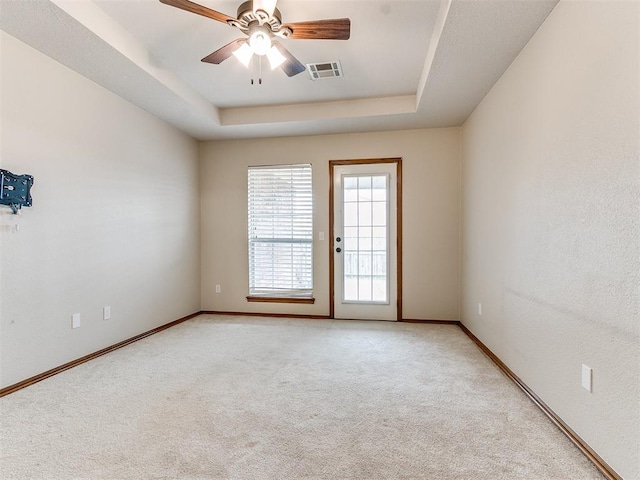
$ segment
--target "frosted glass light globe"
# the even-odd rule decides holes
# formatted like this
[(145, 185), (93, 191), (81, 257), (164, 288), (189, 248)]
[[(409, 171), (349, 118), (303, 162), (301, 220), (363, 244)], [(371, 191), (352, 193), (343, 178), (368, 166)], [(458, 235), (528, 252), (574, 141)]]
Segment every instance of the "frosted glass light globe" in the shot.
[(253, 32), (249, 38), (249, 44), (253, 50), (256, 55), (264, 56), (270, 50), (271, 46), (271, 40), (268, 34), (262, 30), (258, 30)]

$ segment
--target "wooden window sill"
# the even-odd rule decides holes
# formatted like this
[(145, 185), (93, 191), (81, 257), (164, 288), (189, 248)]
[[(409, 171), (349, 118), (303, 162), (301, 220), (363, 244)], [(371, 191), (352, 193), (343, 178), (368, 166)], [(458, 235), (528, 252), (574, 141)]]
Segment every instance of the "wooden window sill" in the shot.
[(304, 304), (314, 304), (316, 299), (311, 297), (309, 298), (271, 297), (255, 296), (247, 296), (246, 298), (248, 302), (278, 303)]

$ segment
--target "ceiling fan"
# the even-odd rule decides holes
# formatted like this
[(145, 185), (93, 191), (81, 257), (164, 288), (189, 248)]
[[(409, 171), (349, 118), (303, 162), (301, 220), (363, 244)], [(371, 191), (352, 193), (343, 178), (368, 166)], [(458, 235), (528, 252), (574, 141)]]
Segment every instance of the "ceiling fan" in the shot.
[(277, 0), (249, 0), (241, 4), (237, 11), (237, 19), (188, 0), (159, 0), (162, 3), (213, 19), (239, 29), (248, 37), (236, 39), (203, 58), (203, 62), (219, 64), (234, 54), (247, 68), (254, 55), (267, 57), (273, 70), (279, 66), (289, 78), (305, 71), (305, 66), (288, 51), (277, 39), (322, 39), (345, 40), (350, 39), (350, 18), (320, 20), (283, 24), (281, 13), (276, 7)]

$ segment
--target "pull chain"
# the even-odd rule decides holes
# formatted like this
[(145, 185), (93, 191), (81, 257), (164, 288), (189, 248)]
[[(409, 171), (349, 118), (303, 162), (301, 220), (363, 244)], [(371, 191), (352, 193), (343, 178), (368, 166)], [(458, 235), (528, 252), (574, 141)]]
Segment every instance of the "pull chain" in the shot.
[(255, 80), (254, 78), (257, 69), (258, 79), (258, 84), (262, 86), (262, 56), (254, 55), (251, 61), (251, 85), (255, 85)]

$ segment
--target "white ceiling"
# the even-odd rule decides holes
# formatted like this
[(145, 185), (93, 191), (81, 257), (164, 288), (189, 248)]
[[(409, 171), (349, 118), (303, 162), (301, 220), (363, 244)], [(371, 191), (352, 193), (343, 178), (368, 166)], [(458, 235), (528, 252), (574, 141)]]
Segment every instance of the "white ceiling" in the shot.
[[(210, 19), (150, 0), (0, 0), (0, 28), (117, 94), (201, 140), (387, 130), (461, 125), (543, 22), (559, 0), (278, 0), (284, 23), (346, 17), (351, 19), (351, 37), (348, 41), (326, 40), (281, 40), (303, 64), (340, 60), (345, 77), (312, 81), (306, 71), (290, 79), (282, 71), (263, 68), (263, 85), (250, 85), (251, 73), (233, 57), (218, 65), (203, 63), (199, 60), (242, 34), (238, 30)], [(199, 0), (200, 4), (235, 17), (240, 0)]]

